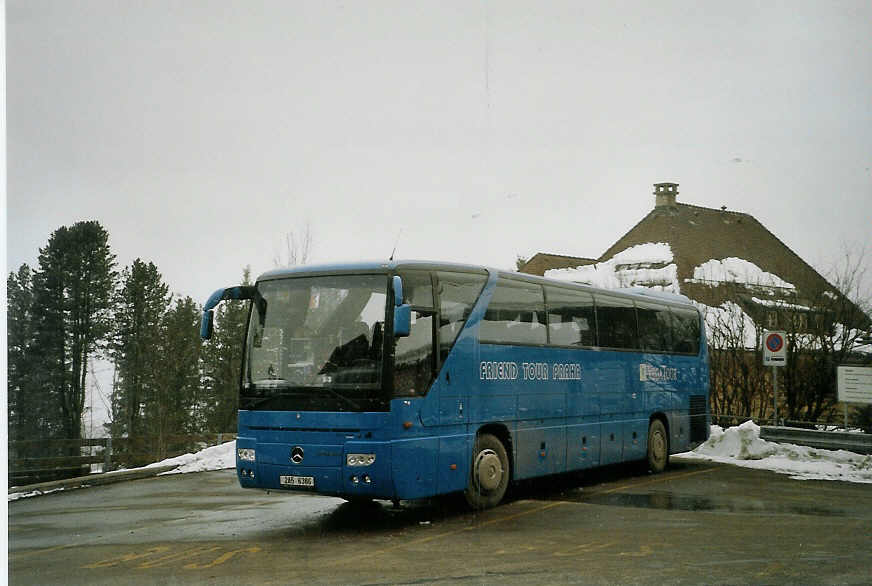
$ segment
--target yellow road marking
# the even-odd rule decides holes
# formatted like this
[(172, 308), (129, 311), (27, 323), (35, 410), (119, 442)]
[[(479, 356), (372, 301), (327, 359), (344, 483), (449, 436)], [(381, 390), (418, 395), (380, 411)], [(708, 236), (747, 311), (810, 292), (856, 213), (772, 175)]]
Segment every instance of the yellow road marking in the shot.
[(567, 557), (585, 553), (588, 553), (608, 548), (617, 544), (617, 542), (609, 542), (605, 543), (586, 543), (566, 550), (555, 552), (551, 555), (558, 557)]
[[(404, 548), (416, 546), (464, 532), (476, 530), (487, 526), (512, 520), (528, 515), (545, 511), (555, 507), (567, 504), (588, 504), (569, 501), (556, 501), (539, 507), (503, 517), (496, 518), (473, 525), (413, 540), (364, 554), (343, 559), (341, 563), (354, 562), (364, 559), (372, 558)], [(716, 467), (674, 475), (663, 475), (645, 482), (621, 486), (591, 494), (607, 494), (631, 488), (635, 488), (669, 480), (684, 478), (714, 471)]]
[(156, 546), (149, 549), (142, 553), (130, 553), (117, 557), (104, 560), (83, 566), (83, 568), (92, 569), (96, 568), (111, 567), (120, 563), (132, 561), (146, 557), (169, 550), (169, 546)]
[(637, 557), (645, 557), (650, 556), (653, 552), (652, 548), (647, 545), (641, 545), (638, 552), (622, 552), (618, 553), (618, 556)]
[(256, 553), (262, 550), (260, 547), (255, 546), (253, 547), (245, 548), (233, 550), (225, 553), (209, 563), (200, 565), (194, 563), (185, 565), (184, 568), (190, 570), (211, 568), (223, 564), (237, 554), (242, 553)]
[(682, 474), (670, 475), (662, 475), (641, 483), (630, 484), (596, 492), (590, 493), (589, 496), (603, 494), (608, 494), (627, 489), (640, 487), (675, 479), (679, 479), (710, 472), (718, 469), (715, 467), (707, 468), (707, 469), (688, 472)]
[(219, 546), (205, 547), (194, 548), (153, 560), (147, 561), (137, 566), (138, 569), (147, 569), (187, 559), (215, 551), (221, 549), (220, 545)]
[(443, 538), (458, 534), (463, 532), (470, 531), (494, 524), (512, 520), (531, 514), (540, 512), (569, 503), (564, 501), (560, 501), (547, 504), (537, 508), (498, 518), (482, 522), (471, 526), (467, 526), (457, 529), (413, 540), (365, 554), (342, 559), (341, 563), (355, 562), (364, 559), (376, 557), (403, 548), (419, 545)]
[(47, 548), (21, 552), (9, 552), (10, 557), (14, 557), (17, 558), (53, 552), (82, 545), (83, 544), (72, 543), (74, 544), (63, 544)]

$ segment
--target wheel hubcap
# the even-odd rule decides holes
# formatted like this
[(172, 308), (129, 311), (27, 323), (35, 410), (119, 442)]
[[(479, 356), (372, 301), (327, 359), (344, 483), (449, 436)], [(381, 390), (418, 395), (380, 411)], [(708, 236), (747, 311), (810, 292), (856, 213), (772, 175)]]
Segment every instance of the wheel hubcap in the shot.
[(501, 483), (503, 475), (503, 469), (501, 460), (495, 451), (487, 449), (480, 452), (476, 460), (476, 466), (475, 475), (479, 488), (484, 491), (492, 491), (498, 488)]
[(652, 442), (652, 452), (655, 459), (658, 462), (663, 459), (665, 452), (665, 442), (662, 434), (658, 432), (653, 435)]

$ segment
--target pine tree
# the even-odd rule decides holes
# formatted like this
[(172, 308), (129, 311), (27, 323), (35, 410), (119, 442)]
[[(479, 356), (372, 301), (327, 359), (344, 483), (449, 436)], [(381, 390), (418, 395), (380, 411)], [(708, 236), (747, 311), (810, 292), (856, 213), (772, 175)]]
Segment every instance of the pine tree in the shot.
[[(204, 394), (203, 417), (204, 431), (215, 432), (226, 432), (236, 429), (237, 421), (238, 398), (243, 350), (249, 302), (245, 301), (225, 301), (217, 308), (215, 318), (215, 329), (212, 337), (204, 346), (203, 368), (204, 372)], [(243, 285), (251, 285), (250, 268), (246, 267), (243, 273)]]
[(39, 438), (39, 422), (38, 405), (33, 404), (33, 395), (27, 392), (37, 365), (33, 361), (33, 326), (32, 311), (33, 299), (32, 282), (33, 274), (28, 264), (22, 264), (18, 271), (9, 273), (7, 280), (7, 402), (9, 441)]
[(46, 247), (40, 250), (38, 270), (33, 274), (32, 287), (32, 344), (29, 350), (29, 363), (35, 366), (28, 379), (27, 386), (21, 389), (20, 402), (31, 407), (21, 409), (33, 415), (36, 420), (34, 428), (25, 433), (33, 433), (32, 437), (48, 438), (65, 438), (65, 425), (61, 407), (64, 395), (69, 392), (69, 384), (67, 342), (67, 333), (68, 324), (65, 318), (65, 299), (62, 248), (57, 244), (66, 234), (65, 227), (55, 232)]
[[(154, 390), (146, 403), (144, 413), (149, 433), (157, 438), (158, 458), (168, 457), (170, 445), (169, 437), (175, 435), (186, 435), (196, 433), (199, 429), (195, 411), (200, 389), (199, 365), (201, 342), (199, 335), (201, 308), (189, 297), (177, 299), (171, 308), (163, 314), (160, 327), (160, 342), (155, 350), (161, 357), (161, 364), (156, 376)], [(185, 449), (190, 446), (174, 446)]]
[(145, 435), (147, 426), (145, 420), (145, 405), (153, 402), (160, 393), (159, 376), (163, 367), (160, 349), (162, 342), (162, 323), (171, 299), (168, 288), (154, 263), (146, 263), (138, 258), (122, 272), (122, 285), (115, 297), (115, 333), (111, 352), (116, 368), (116, 382), (111, 396), (112, 416), (110, 431), (112, 436), (134, 438)]
[(110, 328), (110, 308), (116, 275), (114, 271), (115, 257), (110, 252), (107, 233), (97, 221), (85, 221), (68, 228), (64, 226), (52, 233), (46, 246), (40, 250), (38, 271), (33, 275), (33, 355), (39, 366), (27, 391), (46, 404), (44, 426), (65, 438), (76, 439), (81, 438), (81, 424), (85, 401), (86, 378), (89, 357), (103, 346)]

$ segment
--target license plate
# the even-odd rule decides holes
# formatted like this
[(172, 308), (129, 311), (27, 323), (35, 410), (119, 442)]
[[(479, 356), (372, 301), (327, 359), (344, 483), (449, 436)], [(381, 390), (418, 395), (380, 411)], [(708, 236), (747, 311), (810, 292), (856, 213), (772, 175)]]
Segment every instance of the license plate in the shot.
[(315, 487), (314, 477), (310, 476), (290, 476), (282, 475), (280, 478), (280, 485), (286, 486)]

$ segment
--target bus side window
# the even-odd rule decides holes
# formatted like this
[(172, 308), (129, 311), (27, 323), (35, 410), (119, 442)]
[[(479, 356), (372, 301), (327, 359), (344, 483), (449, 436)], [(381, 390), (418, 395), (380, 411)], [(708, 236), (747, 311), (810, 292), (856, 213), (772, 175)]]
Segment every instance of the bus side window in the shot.
[(487, 273), (436, 272), (440, 319), (439, 324), (440, 355), (441, 363), (445, 361), (456, 339), (464, 325), (487, 280)]
[(593, 296), (584, 291), (545, 286), (545, 290), (550, 339), (550, 345), (562, 346), (589, 347), (596, 345), (596, 325)]
[(672, 307), (671, 309), (673, 329), (672, 334), (673, 345), (672, 350), (679, 353), (694, 354), (699, 354), (700, 329), (699, 322), (699, 315), (695, 309), (683, 309)]
[(673, 347), (672, 341), (670, 312), (667, 307), (636, 301), (636, 311), (640, 342), (643, 350), (655, 352), (667, 352), (672, 351)]
[(536, 345), (545, 345), (547, 340), (545, 307), (542, 287), (536, 284), (500, 278), (480, 327), (480, 337), (482, 342)]
[(608, 348), (625, 349), (639, 349), (639, 344), (635, 312), (632, 301), (622, 298), (603, 295), (596, 295), (597, 328), (599, 339), (599, 346)]

